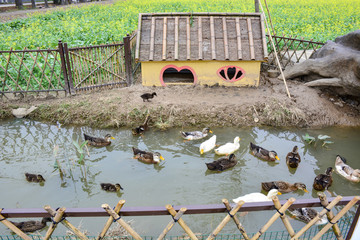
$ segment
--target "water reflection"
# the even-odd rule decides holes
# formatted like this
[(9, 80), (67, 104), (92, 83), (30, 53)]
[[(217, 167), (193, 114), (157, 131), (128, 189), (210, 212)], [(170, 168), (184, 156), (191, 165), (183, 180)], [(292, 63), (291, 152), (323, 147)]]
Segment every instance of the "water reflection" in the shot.
[[(317, 192), (311, 188), (315, 176), (325, 171), (327, 167), (334, 165), (336, 155), (339, 154), (347, 158), (353, 168), (360, 168), (360, 163), (356, 158), (360, 153), (360, 128), (294, 129), (264, 128), (218, 128), (212, 129), (217, 136), (217, 144), (221, 145), (233, 141), (235, 136), (241, 136), (240, 148), (235, 154), (239, 164), (223, 172), (212, 172), (207, 169), (205, 163), (217, 160), (220, 156), (215, 155), (213, 151), (200, 156), (199, 149), (202, 140), (184, 142), (179, 133), (180, 129), (171, 129), (167, 131), (150, 130), (143, 136), (132, 136), (130, 129), (93, 129), (89, 127), (58, 127), (54, 125), (31, 121), (26, 119), (19, 119), (14, 121), (4, 121), (0, 126), (2, 151), (0, 158), (2, 169), (0, 173), (0, 190), (6, 191), (6, 197), (2, 198), (2, 207), (13, 208), (38, 208), (46, 204), (54, 206), (79, 207), (97, 207), (104, 203), (115, 205), (120, 198), (126, 200), (126, 206), (154, 206), (221, 203), (222, 198), (232, 199), (248, 193), (261, 191), (261, 182), (282, 180), (293, 183), (298, 182), (305, 183), (310, 193), (298, 191), (281, 195), (279, 199), (287, 199), (293, 197), (300, 199), (315, 197)], [(88, 147), (89, 155), (85, 152), (84, 164), (78, 164), (80, 156), (72, 141), (83, 142), (83, 133), (95, 136), (104, 136), (109, 133), (116, 138), (109, 147)], [(347, 196), (360, 194), (360, 185), (350, 182), (335, 173), (333, 173), (334, 182), (326, 196), (339, 195)], [(133, 158), (132, 146), (144, 150), (159, 151), (166, 160), (157, 165), (143, 163)], [(209, 222), (217, 225), (224, 216), (190, 216), (188, 221), (194, 231), (201, 232), (207, 229), (212, 230), (209, 226)], [(268, 162), (251, 156), (249, 148), (250, 141), (269, 150), (275, 150), (281, 159), (277, 162)], [(310, 146), (301, 139), (307, 133), (312, 136), (323, 134), (330, 135), (335, 143), (324, 149), (321, 145)], [(138, 229), (149, 229), (145, 234), (158, 235), (164, 227), (160, 224), (152, 224), (153, 221), (164, 221), (148, 217), (136, 220), (135, 225)], [(259, 213), (252, 213), (245, 217), (243, 224), (249, 232), (256, 232), (262, 223), (263, 215)], [(294, 145), (298, 146), (302, 161), (297, 169), (288, 168), (285, 161), (286, 154), (291, 151)], [(26, 182), (24, 172), (42, 174), (47, 181), (42, 185)], [(125, 189), (117, 193), (103, 191), (100, 187), (100, 182), (120, 183)], [(93, 229), (94, 233), (101, 231), (98, 222), (85, 219), (84, 224), (90, 221), (88, 229)], [(233, 232), (234, 228), (228, 227), (224, 231)], [(0, 227), (0, 232), (7, 231)], [(254, 221), (260, 222), (257, 226)], [(165, 224), (169, 221), (165, 218)], [(297, 224), (301, 227), (302, 223)]]

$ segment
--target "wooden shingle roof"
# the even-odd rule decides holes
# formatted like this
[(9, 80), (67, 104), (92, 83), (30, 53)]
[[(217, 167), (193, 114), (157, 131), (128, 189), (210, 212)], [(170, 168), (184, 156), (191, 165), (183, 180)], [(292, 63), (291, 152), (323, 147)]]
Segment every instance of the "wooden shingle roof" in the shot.
[(232, 61), (245, 60), (250, 60), (263, 61), (268, 57), (266, 42), (265, 31), (262, 14), (258, 13), (156, 13), (149, 14), (140, 13), (139, 19), (135, 58), (140, 61), (166, 61), (207, 60), (228, 60)]

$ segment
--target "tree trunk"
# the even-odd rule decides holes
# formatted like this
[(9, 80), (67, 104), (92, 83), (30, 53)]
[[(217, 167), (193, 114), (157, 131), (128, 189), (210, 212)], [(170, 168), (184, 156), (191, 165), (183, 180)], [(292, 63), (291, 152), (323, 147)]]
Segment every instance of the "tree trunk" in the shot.
[(46, 0), (44, 0), (45, 4), (45, 8), (49, 8), (48, 1)]
[(32, 5), (32, 9), (35, 9), (36, 8), (36, 4), (35, 0), (31, 0)]
[(22, 0), (15, 0), (16, 7), (20, 10), (24, 9)]

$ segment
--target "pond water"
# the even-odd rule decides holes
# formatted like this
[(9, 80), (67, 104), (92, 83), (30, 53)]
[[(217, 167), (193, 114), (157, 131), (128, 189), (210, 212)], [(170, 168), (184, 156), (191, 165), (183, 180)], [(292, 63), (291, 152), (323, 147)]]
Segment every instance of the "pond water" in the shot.
[[(165, 131), (150, 130), (142, 137), (133, 135), (129, 129), (94, 129), (87, 127), (64, 127), (23, 119), (3, 121), (0, 126), (0, 143), (2, 147), (0, 158), (1, 169), (0, 174), (1, 208), (41, 208), (47, 204), (53, 207), (100, 207), (104, 202), (114, 207), (120, 199), (126, 200), (125, 206), (152, 206), (206, 204), (221, 204), (222, 198), (232, 199), (248, 193), (261, 191), (261, 182), (280, 180), (305, 183), (309, 193), (299, 191), (278, 196), (280, 200), (292, 197), (299, 199), (316, 198), (316, 191), (312, 190), (312, 183), (317, 174), (325, 172), (326, 168), (334, 165), (336, 154), (342, 155), (348, 160), (348, 164), (355, 168), (360, 168), (358, 157), (360, 153), (360, 128), (342, 128), (336, 127), (321, 129), (289, 129), (257, 127), (235, 128), (216, 128), (212, 129), (217, 136), (217, 144), (231, 143), (236, 135), (241, 138), (239, 151), (235, 153), (239, 163), (233, 168), (220, 173), (208, 171), (205, 164), (218, 158), (213, 151), (200, 156), (199, 147), (203, 140), (184, 142), (179, 133), (180, 129), (172, 129)], [(76, 164), (79, 158), (72, 140), (83, 142), (83, 133), (95, 136), (103, 136), (108, 133), (115, 137), (110, 146), (99, 148), (88, 146), (90, 156), (85, 156), (85, 169)], [(159, 235), (170, 220), (169, 216), (151, 216), (149, 217), (126, 217), (126, 220), (133, 220), (132, 226), (141, 235)], [(224, 218), (223, 214), (202, 214), (183, 217), (194, 232), (210, 233)], [(360, 194), (360, 184), (350, 183), (334, 172), (334, 183), (327, 196), (334, 195), (351, 196)], [(250, 213), (242, 218), (242, 222), (247, 232), (255, 232), (261, 228), (274, 213), (269, 211), (264, 213), (256, 212)], [(158, 151), (166, 158), (160, 165), (148, 165), (133, 159), (132, 146), (145, 150)], [(272, 163), (257, 159), (249, 153), (249, 146), (250, 141), (270, 150), (276, 150), (280, 158), (280, 162)], [(97, 235), (101, 230), (107, 218), (75, 218), (70, 220), (76, 226), (81, 223), (83, 229), (87, 229), (93, 235)], [(325, 148), (319, 143), (315, 146), (306, 144), (301, 137), (307, 133), (311, 136), (322, 134), (329, 135), (334, 143)], [(297, 170), (289, 170), (285, 162), (285, 157), (294, 145), (298, 146), (302, 161)], [(125, 189), (119, 193), (111, 193), (101, 190), (100, 186), (102, 182), (120, 183)], [(30, 183), (25, 180), (24, 172), (41, 174), (46, 180), (45, 184)], [(229, 223), (221, 233), (238, 233), (233, 223)], [(55, 160), (66, 173), (63, 180), (54, 168)], [(184, 231), (177, 224), (168, 235), (181, 235)], [(279, 219), (269, 230), (284, 230)], [(292, 221), (293, 228), (298, 229), (305, 225), (300, 222)], [(11, 233), (1, 223), (0, 232), (5, 235)], [(187, 128), (183, 130), (198, 130), (194, 128)]]

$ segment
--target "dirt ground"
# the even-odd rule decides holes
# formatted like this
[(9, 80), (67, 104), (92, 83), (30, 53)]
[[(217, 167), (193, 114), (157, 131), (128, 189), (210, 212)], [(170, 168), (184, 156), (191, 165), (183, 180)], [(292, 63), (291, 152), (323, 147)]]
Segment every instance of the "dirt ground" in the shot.
[[(80, 93), (71, 97), (60, 97), (44, 96), (38, 97), (28, 96), (9, 99), (3, 97), (0, 101), (0, 119), (13, 117), (12, 110), (21, 107), (38, 106), (36, 110), (27, 117), (42, 121), (59, 122), (65, 124), (76, 124), (102, 128), (111, 127), (132, 127), (142, 123), (148, 113), (151, 117), (153, 126), (159, 128), (191, 126), (197, 127), (210, 126), (251, 126), (258, 125), (281, 126), (314, 127), (335, 126), (360, 126), (360, 100), (342, 98), (317, 89), (307, 87), (301, 82), (291, 80), (286, 81), (292, 98), (287, 97), (284, 81), (269, 77), (263, 72), (259, 87), (253, 88), (211, 87), (186, 85), (182, 86), (160, 87), (145, 87), (138, 83), (130, 87), (92, 92)], [(48, 11), (48, 9), (37, 9), (4, 13), (0, 13), (1, 22), (10, 17), (26, 17), (28, 13), (36, 11)], [(140, 95), (146, 92), (154, 92), (158, 94), (149, 102), (143, 102)], [(110, 0), (97, 3), (111, 3)]]
[[(27, 117), (42, 121), (59, 122), (63, 124), (76, 124), (102, 128), (111, 127), (133, 127), (142, 123), (148, 113), (151, 117), (151, 125), (157, 128), (162, 128), (192, 126), (196, 127), (211, 126), (253, 126), (257, 125), (311, 127), (338, 126), (360, 126), (360, 106), (358, 101), (333, 96), (318, 89), (306, 87), (300, 82), (291, 80), (287, 82), (291, 95), (291, 99), (287, 96), (284, 82), (275, 78), (262, 78), (260, 86), (256, 88), (216, 87), (195, 86), (191, 85), (163, 87), (145, 87), (138, 83), (129, 87), (105, 90), (94, 92), (81, 93), (71, 97), (48, 97), (35, 98), (30, 96), (11, 100), (3, 98), (1, 102), (2, 108), (0, 116), (4, 118), (9, 117), (12, 109), (19, 107), (29, 107), (33, 105), (39, 107)], [(157, 96), (145, 103), (139, 95), (147, 92), (156, 92)]]

